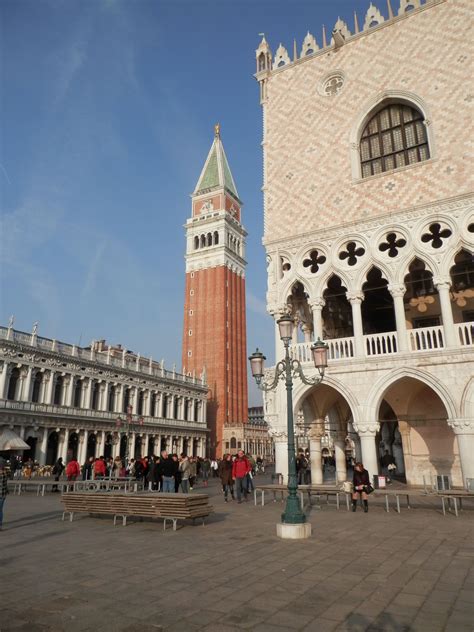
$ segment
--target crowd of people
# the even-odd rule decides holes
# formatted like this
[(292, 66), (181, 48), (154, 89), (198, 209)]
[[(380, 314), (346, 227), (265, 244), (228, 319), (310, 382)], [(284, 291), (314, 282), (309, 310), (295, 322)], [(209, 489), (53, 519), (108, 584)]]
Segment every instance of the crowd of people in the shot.
[[(91, 457), (82, 465), (73, 457), (64, 465), (62, 457), (58, 458), (51, 472), (57, 482), (64, 474), (68, 481), (84, 480), (132, 478), (143, 482), (145, 490), (172, 493), (188, 493), (192, 491), (198, 480), (207, 488), (210, 477), (220, 478), (226, 503), (231, 498), (241, 502), (253, 488), (253, 478), (257, 472), (264, 470), (264, 461), (260, 458), (254, 459), (250, 456), (246, 456), (241, 449), (236, 455), (225, 454), (222, 459), (213, 459), (188, 456), (184, 453), (180, 455), (163, 450), (159, 456), (124, 459), (120, 456), (107, 458), (101, 456), (97, 458)], [(57, 487), (52, 491), (59, 491)]]

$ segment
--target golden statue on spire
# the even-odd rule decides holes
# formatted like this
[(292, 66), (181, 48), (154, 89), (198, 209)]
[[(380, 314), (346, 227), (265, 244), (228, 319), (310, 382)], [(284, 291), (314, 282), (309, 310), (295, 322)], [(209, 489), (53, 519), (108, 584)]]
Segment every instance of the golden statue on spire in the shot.
[(214, 125), (214, 133), (216, 138), (220, 138), (220, 123), (218, 123)]

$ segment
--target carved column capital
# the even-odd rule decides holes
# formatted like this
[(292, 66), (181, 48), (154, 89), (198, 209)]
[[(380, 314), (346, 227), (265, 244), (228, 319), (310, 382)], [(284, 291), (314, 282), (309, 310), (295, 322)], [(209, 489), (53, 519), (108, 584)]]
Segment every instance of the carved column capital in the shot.
[(311, 308), (312, 309), (322, 309), (325, 305), (326, 304), (325, 300), (321, 297), (318, 297), (314, 299), (309, 303)]
[(404, 284), (389, 284), (387, 287), (390, 293), (393, 298), (398, 297), (403, 297), (406, 292), (406, 288)]
[(374, 437), (380, 428), (380, 424), (377, 422), (362, 422), (353, 424), (354, 428), (360, 437)]
[(460, 418), (455, 419), (449, 419), (447, 423), (451, 427), (453, 431), (456, 435), (465, 434), (474, 434), (474, 419)]
[(346, 296), (348, 301), (352, 304), (358, 304), (360, 305), (364, 299), (364, 293), (362, 292), (346, 292)]

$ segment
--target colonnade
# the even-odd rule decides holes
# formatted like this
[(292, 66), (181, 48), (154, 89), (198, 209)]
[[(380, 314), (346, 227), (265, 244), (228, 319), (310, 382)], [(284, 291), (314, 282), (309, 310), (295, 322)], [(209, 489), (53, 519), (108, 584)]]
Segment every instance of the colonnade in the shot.
[[(14, 429), (25, 442), (29, 437), (37, 440), (34, 458), (41, 465), (52, 465), (60, 456), (65, 464), (72, 456), (76, 457), (80, 464), (85, 463), (89, 457), (97, 458), (101, 456), (114, 457), (120, 456), (122, 437), (127, 436), (130, 442), (129, 451), (130, 458), (142, 456), (158, 455), (163, 449), (180, 454), (183, 450), (190, 456), (204, 457), (206, 453), (206, 436), (187, 432), (183, 433), (164, 431), (134, 431), (127, 434), (111, 430), (80, 429), (73, 427), (48, 426), (36, 428), (24, 424)], [(53, 438), (53, 448), (50, 446)]]
[[(96, 379), (86, 376), (30, 366), (26, 366), (13, 362), (4, 361), (0, 377), (0, 399), (9, 399), (20, 401), (117, 413), (127, 412), (127, 407), (132, 406), (132, 413), (144, 416), (205, 423), (205, 400), (201, 397), (195, 397), (161, 389), (141, 388), (137, 386), (103, 379)], [(37, 379), (37, 388), (33, 385)], [(10, 380), (15, 380), (13, 385)]]

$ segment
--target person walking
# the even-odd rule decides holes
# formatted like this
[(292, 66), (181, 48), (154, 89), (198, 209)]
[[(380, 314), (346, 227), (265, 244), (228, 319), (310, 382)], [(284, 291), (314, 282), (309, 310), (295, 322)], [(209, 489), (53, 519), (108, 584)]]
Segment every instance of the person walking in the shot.
[(192, 491), (196, 483), (197, 477), (197, 465), (196, 458), (192, 457), (191, 456), (189, 460), (190, 464), (190, 478), (189, 476), (190, 490)]
[[(68, 482), (74, 482), (80, 474), (81, 470), (79, 462), (73, 457), (69, 462), (66, 467), (66, 475)], [(70, 489), (68, 485), (68, 492)], [(74, 489), (74, 486), (71, 487)]]
[(393, 457), (386, 449), (385, 452), (381, 459), (382, 471), (388, 482), (390, 482), (392, 475), (393, 477), (392, 471), (396, 469), (395, 461)]
[[(53, 467), (52, 472), (55, 481), (58, 482), (64, 470), (64, 466), (63, 462), (62, 457), (59, 457)], [(54, 485), (52, 488), (53, 493), (54, 492), (59, 492), (58, 486)]]
[(190, 461), (186, 454), (181, 454), (181, 460), (179, 466), (179, 470), (181, 474), (181, 489), (183, 493), (188, 494), (190, 490), (190, 478), (192, 469)]
[(0, 531), (2, 530), (3, 522), (3, 510), (7, 494), (9, 493), (7, 484), (8, 480), (6, 468), (6, 460), (0, 457)]
[(230, 453), (228, 454), (224, 454), (223, 459), (219, 465), (219, 473), (224, 492), (224, 498), (225, 502), (228, 502), (228, 495), (230, 491), (230, 493), (233, 501), (235, 499), (234, 497), (233, 474), (232, 476), (233, 466), (232, 457)]
[(93, 466), (95, 479), (101, 479), (105, 477), (106, 475), (106, 465), (104, 456), (100, 456), (100, 458), (96, 459)]
[(354, 469), (353, 480), (352, 509), (355, 513), (357, 506), (357, 501), (361, 498), (363, 502), (364, 512), (368, 513), (368, 495), (372, 489), (370, 482), (369, 474), (361, 462), (357, 462)]
[(204, 486), (204, 487), (208, 487), (208, 483), (209, 475), (211, 467), (209, 459), (206, 457), (201, 463), (201, 473)]
[(83, 467), (83, 473), (82, 477), (84, 481), (87, 480), (91, 480), (93, 477), (93, 469), (94, 459), (93, 457), (89, 457), (89, 458), (86, 462)]
[(232, 477), (235, 483), (238, 505), (242, 502), (242, 493), (246, 502), (247, 500), (247, 475), (251, 470), (251, 466), (247, 458), (242, 450), (238, 450), (237, 457), (233, 463), (232, 473)]

